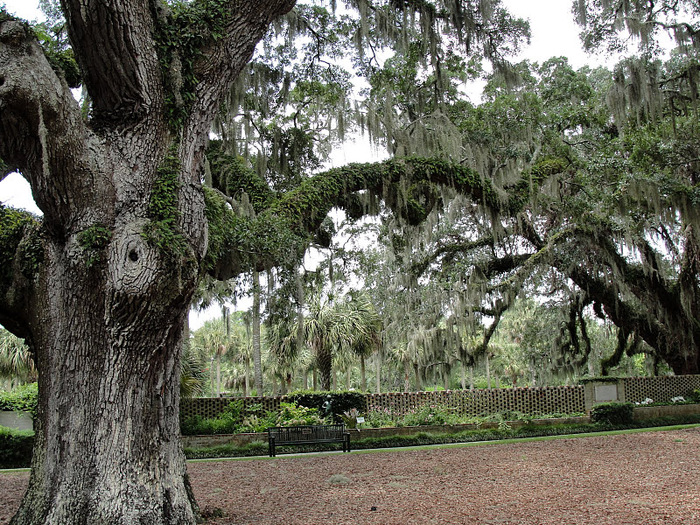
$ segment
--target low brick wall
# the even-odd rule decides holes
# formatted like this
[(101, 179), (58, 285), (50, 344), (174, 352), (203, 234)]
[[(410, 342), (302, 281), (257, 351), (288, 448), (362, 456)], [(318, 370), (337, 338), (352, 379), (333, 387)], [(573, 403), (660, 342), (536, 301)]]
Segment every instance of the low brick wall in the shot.
[(685, 404), (681, 405), (646, 406), (635, 407), (634, 412), (634, 418), (638, 420), (666, 417), (677, 417), (689, 415), (696, 415), (700, 414), (700, 404)]

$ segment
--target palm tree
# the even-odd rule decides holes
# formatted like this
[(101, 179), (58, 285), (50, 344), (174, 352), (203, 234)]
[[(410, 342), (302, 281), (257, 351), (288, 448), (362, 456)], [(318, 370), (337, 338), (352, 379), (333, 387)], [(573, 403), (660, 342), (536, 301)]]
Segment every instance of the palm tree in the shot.
[(37, 370), (30, 349), (23, 341), (4, 329), (0, 328), (0, 378), (8, 381), (11, 386), (15, 383), (25, 383), (37, 381)]
[[(212, 392), (218, 397), (221, 391), (221, 385), (227, 381), (222, 377), (221, 360), (227, 355), (229, 361), (234, 360), (243, 346), (242, 338), (237, 330), (230, 331), (230, 315), (223, 318), (207, 321), (203, 326), (195, 332), (191, 342), (191, 351), (201, 359), (210, 362), (212, 366), (210, 379)], [(227, 334), (227, 323), (229, 327)]]
[(206, 376), (204, 371), (205, 365), (204, 361), (194, 352), (188, 347), (184, 351), (181, 363), (180, 390), (180, 394), (182, 398), (190, 398), (199, 396), (204, 392)]
[(341, 352), (357, 356), (362, 359), (373, 352), (380, 342), (381, 324), (379, 316), (366, 298), (347, 296), (341, 300), (323, 303), (317, 297), (309, 306), (308, 315), (299, 317), (291, 322), (276, 324), (271, 331), (270, 343), (271, 349), (278, 358), (290, 363), (294, 362), (300, 351), (303, 344), (307, 344), (315, 357), (322, 389), (330, 390), (334, 354)]
[(354, 334), (350, 349), (353, 355), (359, 358), (360, 362), (361, 390), (367, 392), (366, 367), (365, 359), (381, 348), (382, 321), (374, 306), (365, 294), (353, 294), (346, 305), (344, 321)]

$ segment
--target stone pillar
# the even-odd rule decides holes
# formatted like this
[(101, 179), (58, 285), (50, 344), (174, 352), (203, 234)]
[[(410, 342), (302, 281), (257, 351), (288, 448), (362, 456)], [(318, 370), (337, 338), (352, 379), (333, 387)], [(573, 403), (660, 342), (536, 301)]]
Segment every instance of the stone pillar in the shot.
[(608, 380), (595, 379), (584, 382), (585, 402), (585, 411), (589, 414), (594, 405), (605, 402), (625, 402), (625, 397), (624, 386), (622, 382), (616, 378), (612, 378)]

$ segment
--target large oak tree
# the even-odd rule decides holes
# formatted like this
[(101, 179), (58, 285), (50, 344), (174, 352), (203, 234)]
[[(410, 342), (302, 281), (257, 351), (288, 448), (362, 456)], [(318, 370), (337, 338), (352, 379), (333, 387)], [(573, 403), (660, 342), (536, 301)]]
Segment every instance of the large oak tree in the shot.
[[(416, 179), (452, 185), (509, 214), (523, 203), (497, 194), (490, 182), (466, 167), (411, 159), (333, 170), (282, 195), (272, 193), (241, 170), (217, 168), (214, 154), (211, 163), (216, 190), (202, 185), (209, 178), (205, 153), (212, 122), (225, 95), (248, 61), (271, 22), (293, 9), (294, 0), (165, 2), (158, 0), (61, 0), (71, 49), (79, 68), (70, 68), (70, 53), (52, 55), (41, 48), (31, 27), (0, 9), (0, 177), (17, 170), (29, 181), (42, 218), (0, 206), (0, 323), (30, 344), (39, 373), (39, 404), (31, 479), (13, 524), (126, 523), (194, 524), (199, 513), (189, 488), (179, 438), (179, 372), (184, 321), (198, 280), (206, 272), (222, 280), (248, 269), (265, 269), (288, 254), (302, 251), (334, 202), (352, 207), (348, 194), (361, 189), (386, 200), (413, 221), (420, 220), (432, 202)], [(426, 67), (439, 68), (441, 43), (500, 60), (498, 45), (509, 31), (525, 35), (525, 25), (513, 22), (495, 0), (478, 2), (349, 2), (359, 10), (357, 41), (406, 42), (401, 27), (422, 27)], [(80, 79), (88, 95), (88, 117), (76, 102), (66, 79), (73, 85)], [(244, 191), (259, 208), (252, 216), (240, 215), (240, 203), (231, 197)], [(529, 176), (521, 186), (538, 186)], [(229, 186), (236, 172), (243, 177)]]
[(68, 0), (62, 3), (73, 51), (92, 102), (92, 116), (86, 122), (64, 78), (55, 72), (28, 25), (2, 13), (0, 20), (0, 152), (4, 173), (17, 168), (30, 183), (36, 201), (44, 215), (40, 225), (8, 209), (1, 210), (3, 249), (0, 322), (29, 341), (40, 373), (40, 398), (30, 487), (12, 523), (194, 523), (196, 512), (186, 481), (185, 466), (178, 437), (179, 363), (183, 323), (208, 245), (200, 172), (209, 129), (222, 93), (244, 67), (271, 21), (293, 7), (294, 1), (246, 2), (212, 1), (188, 6), (172, 14), (159, 2), (128, 0), (111, 2)]

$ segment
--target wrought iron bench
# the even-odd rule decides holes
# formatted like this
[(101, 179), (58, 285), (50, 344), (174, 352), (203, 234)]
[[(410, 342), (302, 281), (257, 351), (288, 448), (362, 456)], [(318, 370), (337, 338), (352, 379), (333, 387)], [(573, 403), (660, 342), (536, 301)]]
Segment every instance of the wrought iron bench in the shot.
[(344, 423), (335, 425), (317, 425), (282, 427), (274, 427), (268, 428), (268, 433), (269, 453), (270, 457), (275, 457), (276, 453), (276, 446), (287, 445), (297, 445), (323, 443), (342, 443), (343, 448), (343, 452), (350, 452), (350, 433), (346, 431)]

